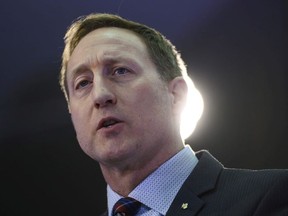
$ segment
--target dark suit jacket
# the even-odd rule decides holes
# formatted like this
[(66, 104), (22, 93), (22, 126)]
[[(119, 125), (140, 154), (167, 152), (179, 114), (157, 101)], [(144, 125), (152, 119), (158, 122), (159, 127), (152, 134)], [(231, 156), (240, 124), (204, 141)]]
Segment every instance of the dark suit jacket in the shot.
[[(235, 169), (229, 169), (225, 168), (211, 155), (207, 151), (202, 151), (195, 154), (199, 158), (199, 162), (185, 182), (175, 198), (166, 215), (167, 216), (192, 216), (196, 215), (215, 216), (264, 216), (268, 215), (275, 216), (288, 216), (288, 171), (282, 170), (264, 170), (258, 171)], [(108, 216), (106, 212), (101, 216)]]

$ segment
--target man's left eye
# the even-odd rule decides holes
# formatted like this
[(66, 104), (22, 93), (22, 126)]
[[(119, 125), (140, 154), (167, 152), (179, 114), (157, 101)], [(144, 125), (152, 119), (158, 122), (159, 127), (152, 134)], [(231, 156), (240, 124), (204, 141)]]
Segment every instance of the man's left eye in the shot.
[(126, 68), (118, 68), (114, 70), (113, 75), (126, 75), (124, 74), (131, 72)]

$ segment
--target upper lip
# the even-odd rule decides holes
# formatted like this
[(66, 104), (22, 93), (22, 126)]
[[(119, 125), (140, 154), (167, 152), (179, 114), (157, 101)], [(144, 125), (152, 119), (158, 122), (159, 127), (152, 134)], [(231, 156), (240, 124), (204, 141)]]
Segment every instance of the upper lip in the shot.
[(104, 117), (106, 118), (102, 118), (99, 122), (97, 126), (97, 129), (95, 130), (98, 130), (104, 127), (105, 124), (110, 121), (115, 121), (117, 123), (122, 122), (122, 121), (115, 117)]

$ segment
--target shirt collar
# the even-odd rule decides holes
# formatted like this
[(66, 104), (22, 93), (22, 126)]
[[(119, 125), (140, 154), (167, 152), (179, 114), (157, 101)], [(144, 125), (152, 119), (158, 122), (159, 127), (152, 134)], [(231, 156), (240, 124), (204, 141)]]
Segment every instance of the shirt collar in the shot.
[[(184, 182), (197, 164), (198, 160), (190, 146), (186, 145), (184, 149), (183, 149), (163, 164), (139, 184), (128, 196), (131, 197), (139, 201), (150, 208), (155, 210), (165, 216), (169, 208), (177, 194)], [(108, 211), (110, 215), (113, 207), (116, 202), (122, 197), (111, 189), (109, 185), (107, 186), (108, 206)]]

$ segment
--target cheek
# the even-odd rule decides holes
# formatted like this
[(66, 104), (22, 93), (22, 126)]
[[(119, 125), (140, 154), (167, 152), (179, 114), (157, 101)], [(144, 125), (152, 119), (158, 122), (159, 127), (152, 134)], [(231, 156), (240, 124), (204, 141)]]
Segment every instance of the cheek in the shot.
[(156, 85), (140, 85), (133, 87), (133, 92), (126, 96), (126, 99), (129, 100), (129, 104), (133, 107), (133, 110), (131, 110), (137, 114), (139, 118), (146, 118), (146, 120), (151, 120), (159, 117), (164, 115), (168, 115), (169, 109), (170, 111), (170, 106), (171, 104), (168, 91), (163, 87), (162, 89), (159, 85), (159, 83), (154, 84)]
[(154, 104), (156, 100), (156, 96), (151, 87), (148, 87), (144, 85), (140, 85), (138, 86), (133, 88), (133, 92), (130, 93), (130, 96), (127, 96), (127, 101), (128, 99), (130, 103), (133, 104), (135, 111), (146, 110), (150, 110)]
[(82, 119), (80, 118), (79, 118), (79, 114), (81, 113), (80, 111), (75, 105), (71, 104), (70, 107), (70, 113), (72, 122), (74, 125), (74, 126), (78, 124), (79, 119)]
[(74, 127), (77, 132), (77, 128), (80, 123), (79, 121), (79, 117), (78, 119), (77, 116), (75, 113), (71, 112), (71, 119)]
[[(140, 86), (137, 90), (138, 91), (137, 93), (139, 101), (145, 103), (149, 104), (151, 106), (155, 106), (162, 107), (167, 106), (168, 100), (169, 100), (168, 95), (168, 90), (161, 86), (161, 84), (157, 83), (153, 84), (155, 85), (148, 85), (150, 86), (144, 85)], [(145, 107), (148, 109), (149, 109), (149, 107)]]
[(88, 113), (89, 113), (87, 109), (89, 104), (87, 103), (90, 101), (84, 100), (78, 100), (80, 101), (75, 100), (71, 100), (70, 105), (70, 112), (73, 123), (78, 124), (78, 122), (83, 121), (87, 118)]
[(73, 108), (71, 108), (71, 119), (76, 132), (77, 136), (81, 133), (81, 131), (85, 130), (85, 121), (87, 124), (87, 112), (84, 112), (86, 111), (78, 108), (76, 110), (75, 107)]
[(88, 144), (90, 140), (90, 136), (87, 136), (87, 131), (89, 131), (88, 124), (86, 120), (85, 121), (86, 117), (80, 112), (72, 112), (71, 114), (71, 118), (76, 134), (77, 139), (80, 146), (85, 153), (89, 155), (88, 153), (89, 153), (91, 146), (88, 145)]

